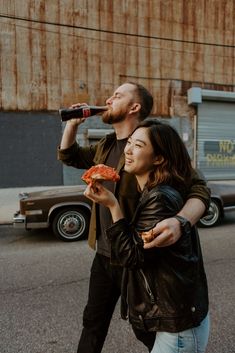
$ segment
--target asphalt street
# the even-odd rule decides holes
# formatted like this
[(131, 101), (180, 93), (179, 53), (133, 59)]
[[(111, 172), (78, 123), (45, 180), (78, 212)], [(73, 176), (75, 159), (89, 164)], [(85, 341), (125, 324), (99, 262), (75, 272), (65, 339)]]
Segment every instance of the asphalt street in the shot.
[[(86, 301), (90, 267), (94, 253), (89, 249), (85, 240), (73, 243), (65, 243), (56, 239), (49, 231), (43, 230), (26, 231), (13, 229), (11, 225), (0, 225), (0, 263), (1, 267), (0, 286), (0, 353), (75, 353), (78, 339), (82, 326), (82, 312)], [(235, 291), (235, 215), (231, 214), (225, 221), (223, 225), (210, 229), (200, 229), (200, 235), (208, 279), (210, 298), (211, 332), (207, 353), (235, 353), (235, 311), (234, 307)], [(119, 306), (117, 306), (104, 348), (103, 353), (143, 353), (147, 351), (135, 338), (128, 323), (120, 319)]]

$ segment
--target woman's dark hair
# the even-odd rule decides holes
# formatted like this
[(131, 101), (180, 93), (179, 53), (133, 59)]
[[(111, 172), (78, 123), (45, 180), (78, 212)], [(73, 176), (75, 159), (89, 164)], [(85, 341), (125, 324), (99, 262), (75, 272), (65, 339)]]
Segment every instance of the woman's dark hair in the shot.
[(151, 94), (145, 87), (140, 84), (132, 82), (127, 82), (130, 84), (134, 85), (135, 87), (136, 94), (139, 100), (140, 105), (141, 103), (141, 108), (139, 114), (139, 120), (141, 121), (148, 117), (152, 109), (153, 105), (153, 98)]
[(162, 157), (162, 162), (159, 163), (150, 174), (148, 182), (146, 186), (150, 188), (158, 184), (165, 184), (170, 185), (181, 191), (186, 192), (185, 188), (187, 188), (191, 182), (192, 170), (191, 160), (187, 150), (181, 138), (175, 129), (166, 123), (163, 123), (157, 120), (147, 119), (139, 124), (137, 128), (142, 127), (147, 128), (149, 138), (154, 150), (154, 154), (157, 156)]

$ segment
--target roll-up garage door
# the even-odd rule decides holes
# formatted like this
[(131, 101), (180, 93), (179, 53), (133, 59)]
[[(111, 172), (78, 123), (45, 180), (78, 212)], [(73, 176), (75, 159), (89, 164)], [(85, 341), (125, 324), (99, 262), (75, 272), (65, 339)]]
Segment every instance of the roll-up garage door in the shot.
[(197, 148), (198, 152), (197, 161), (197, 166), (203, 173), (208, 180), (235, 179), (235, 104), (227, 102), (203, 101), (203, 103), (198, 105), (197, 141)]

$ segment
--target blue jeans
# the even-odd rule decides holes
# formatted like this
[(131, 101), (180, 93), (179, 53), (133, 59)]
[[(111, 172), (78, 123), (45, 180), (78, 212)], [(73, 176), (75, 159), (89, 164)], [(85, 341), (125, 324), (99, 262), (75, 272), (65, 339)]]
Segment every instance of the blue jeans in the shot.
[(177, 333), (157, 332), (157, 333), (153, 349), (152, 349), (151, 353), (205, 353), (209, 335), (209, 325), (210, 327), (209, 319), (209, 315), (204, 319), (199, 326)]

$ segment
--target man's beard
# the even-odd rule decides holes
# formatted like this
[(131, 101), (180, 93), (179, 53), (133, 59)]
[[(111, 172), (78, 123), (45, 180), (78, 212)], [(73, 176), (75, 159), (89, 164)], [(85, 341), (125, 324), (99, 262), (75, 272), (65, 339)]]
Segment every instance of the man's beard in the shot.
[(106, 110), (102, 115), (102, 120), (104, 123), (112, 125), (112, 124), (124, 121), (126, 116), (126, 112), (121, 112), (117, 115), (118, 114), (112, 114), (114, 113), (110, 110)]

